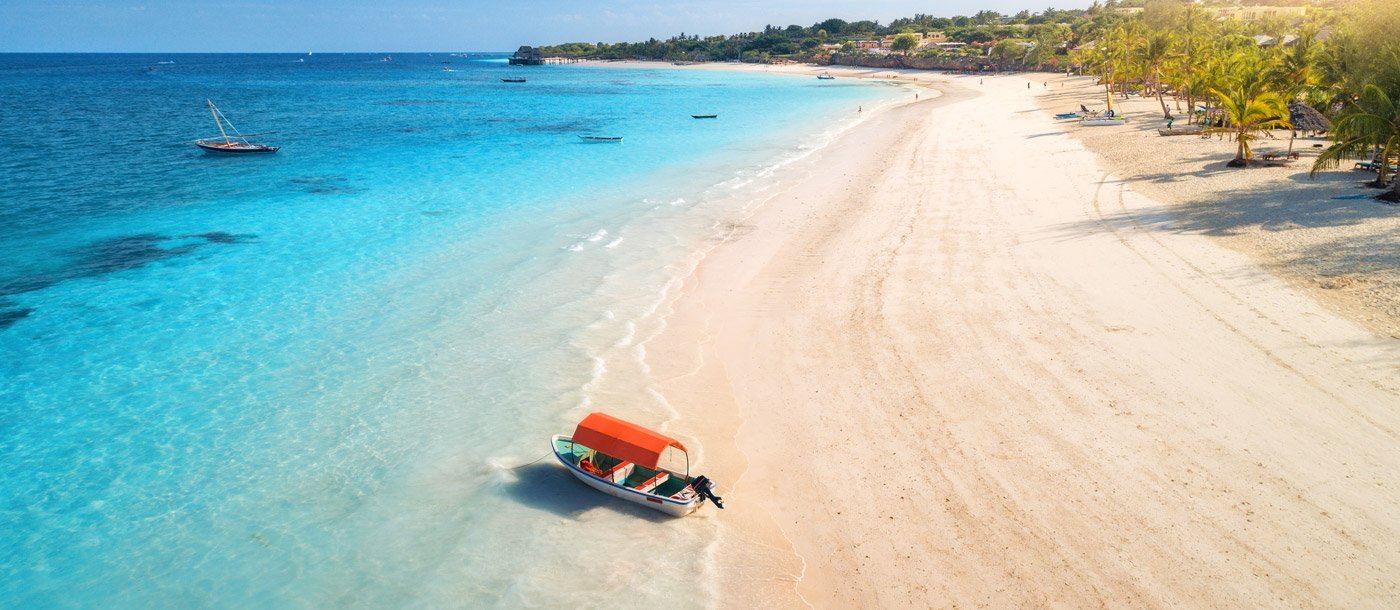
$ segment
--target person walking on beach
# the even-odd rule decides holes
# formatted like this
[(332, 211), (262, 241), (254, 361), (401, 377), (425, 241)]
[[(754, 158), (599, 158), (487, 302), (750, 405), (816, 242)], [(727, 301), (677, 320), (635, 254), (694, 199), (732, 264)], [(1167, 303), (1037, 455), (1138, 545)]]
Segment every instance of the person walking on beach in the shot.
[(1174, 120), (1174, 116), (1169, 113), (1166, 117), (1167, 123), (1167, 130), (1171, 131)]

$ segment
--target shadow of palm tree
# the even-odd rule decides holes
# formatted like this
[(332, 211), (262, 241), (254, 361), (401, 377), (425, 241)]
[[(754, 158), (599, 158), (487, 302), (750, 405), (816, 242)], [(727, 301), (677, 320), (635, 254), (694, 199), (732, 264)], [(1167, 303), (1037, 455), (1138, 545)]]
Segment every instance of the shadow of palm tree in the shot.
[[(1297, 198), (1299, 184), (1280, 181), (1277, 185), (1211, 192), (1208, 199), (1169, 206), (1161, 205), (1134, 211), (1110, 211), (1106, 204), (1102, 218), (1080, 220), (1053, 228), (1056, 239), (1077, 239), (1095, 233), (1137, 231), (1218, 236), (1236, 236), (1254, 232), (1278, 235), (1278, 240), (1300, 244), (1296, 247), (1270, 250), (1278, 259), (1268, 267), (1310, 274), (1322, 278), (1347, 276), (1379, 270), (1395, 270), (1400, 243), (1400, 215), (1395, 208), (1383, 205), (1370, 198), (1338, 197), (1337, 185), (1318, 184), (1316, 198)], [(1360, 230), (1320, 232), (1313, 229), (1354, 227)], [(1307, 239), (1295, 239), (1287, 234), (1295, 232), (1306, 233)], [(1344, 175), (1327, 180), (1334, 183), (1350, 182)], [(1381, 276), (1374, 281), (1385, 283), (1393, 281)], [(1322, 288), (1333, 288), (1324, 281)]]

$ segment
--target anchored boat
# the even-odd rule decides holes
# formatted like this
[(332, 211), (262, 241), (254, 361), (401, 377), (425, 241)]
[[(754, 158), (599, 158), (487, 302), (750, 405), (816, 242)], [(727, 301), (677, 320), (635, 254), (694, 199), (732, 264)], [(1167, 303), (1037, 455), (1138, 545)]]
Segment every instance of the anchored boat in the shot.
[[(221, 112), (207, 99), (209, 106), (221, 133), (221, 138), (208, 138), (194, 141), (193, 144), (207, 153), (227, 155), (266, 154), (276, 153), (281, 147), (257, 144), (251, 143), (248, 138), (264, 135), (270, 135), (277, 132), (244, 135), (240, 134)], [(225, 122), (235, 135), (230, 137), (224, 128)]]
[(1124, 125), (1128, 121), (1127, 117), (1118, 116), (1114, 107), (1112, 91), (1107, 92), (1107, 105), (1108, 109), (1106, 115), (1084, 117), (1078, 122), (1082, 126), (1105, 126)]
[(523, 83), (527, 82), (527, 78), (502, 78), (501, 81), (505, 83)]
[[(552, 450), (559, 460), (577, 478), (593, 488), (618, 498), (646, 506), (676, 517), (688, 515), (702, 506), (707, 499), (722, 509), (722, 498), (713, 494), (714, 483), (703, 476), (689, 477), (689, 454), (680, 441), (603, 413), (592, 413), (579, 423), (572, 436), (556, 435), (552, 438)], [(678, 459), (677, 450), (684, 458), (684, 471), (673, 467)]]
[(1123, 125), (1128, 122), (1127, 117), (1117, 117), (1100, 116), (1096, 117), (1088, 117), (1082, 118), (1079, 122), (1081, 126), (1104, 126)]
[(708, 115), (690, 115), (695, 119), (713, 119), (717, 118), (718, 114), (712, 114)]
[(589, 136), (584, 136), (580, 135), (579, 138), (585, 142), (606, 143), (620, 143), (623, 141), (623, 137), (611, 137)]
[(822, 80), (833, 80), (836, 78), (829, 73), (825, 72), (817, 76), (817, 79)]

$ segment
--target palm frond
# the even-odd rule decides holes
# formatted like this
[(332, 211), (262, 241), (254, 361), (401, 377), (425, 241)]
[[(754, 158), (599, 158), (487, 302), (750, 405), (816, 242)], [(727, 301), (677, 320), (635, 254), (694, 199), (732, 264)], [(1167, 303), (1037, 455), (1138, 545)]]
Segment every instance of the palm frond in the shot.
[(1371, 143), (1367, 138), (1359, 137), (1335, 143), (1324, 150), (1315, 161), (1310, 172), (1310, 177), (1325, 169), (1331, 169), (1339, 166), (1343, 160), (1362, 158), (1366, 156), (1370, 148)]

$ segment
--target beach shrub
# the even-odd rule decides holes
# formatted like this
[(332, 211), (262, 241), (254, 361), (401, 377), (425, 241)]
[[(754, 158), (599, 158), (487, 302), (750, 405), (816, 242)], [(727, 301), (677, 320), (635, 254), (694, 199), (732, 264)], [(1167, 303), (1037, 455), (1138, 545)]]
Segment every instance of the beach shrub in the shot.
[(992, 48), (990, 52), (991, 57), (1005, 61), (1011, 61), (1020, 59), (1026, 55), (1026, 48), (1020, 44), (1011, 40), (1003, 40), (996, 43)]

